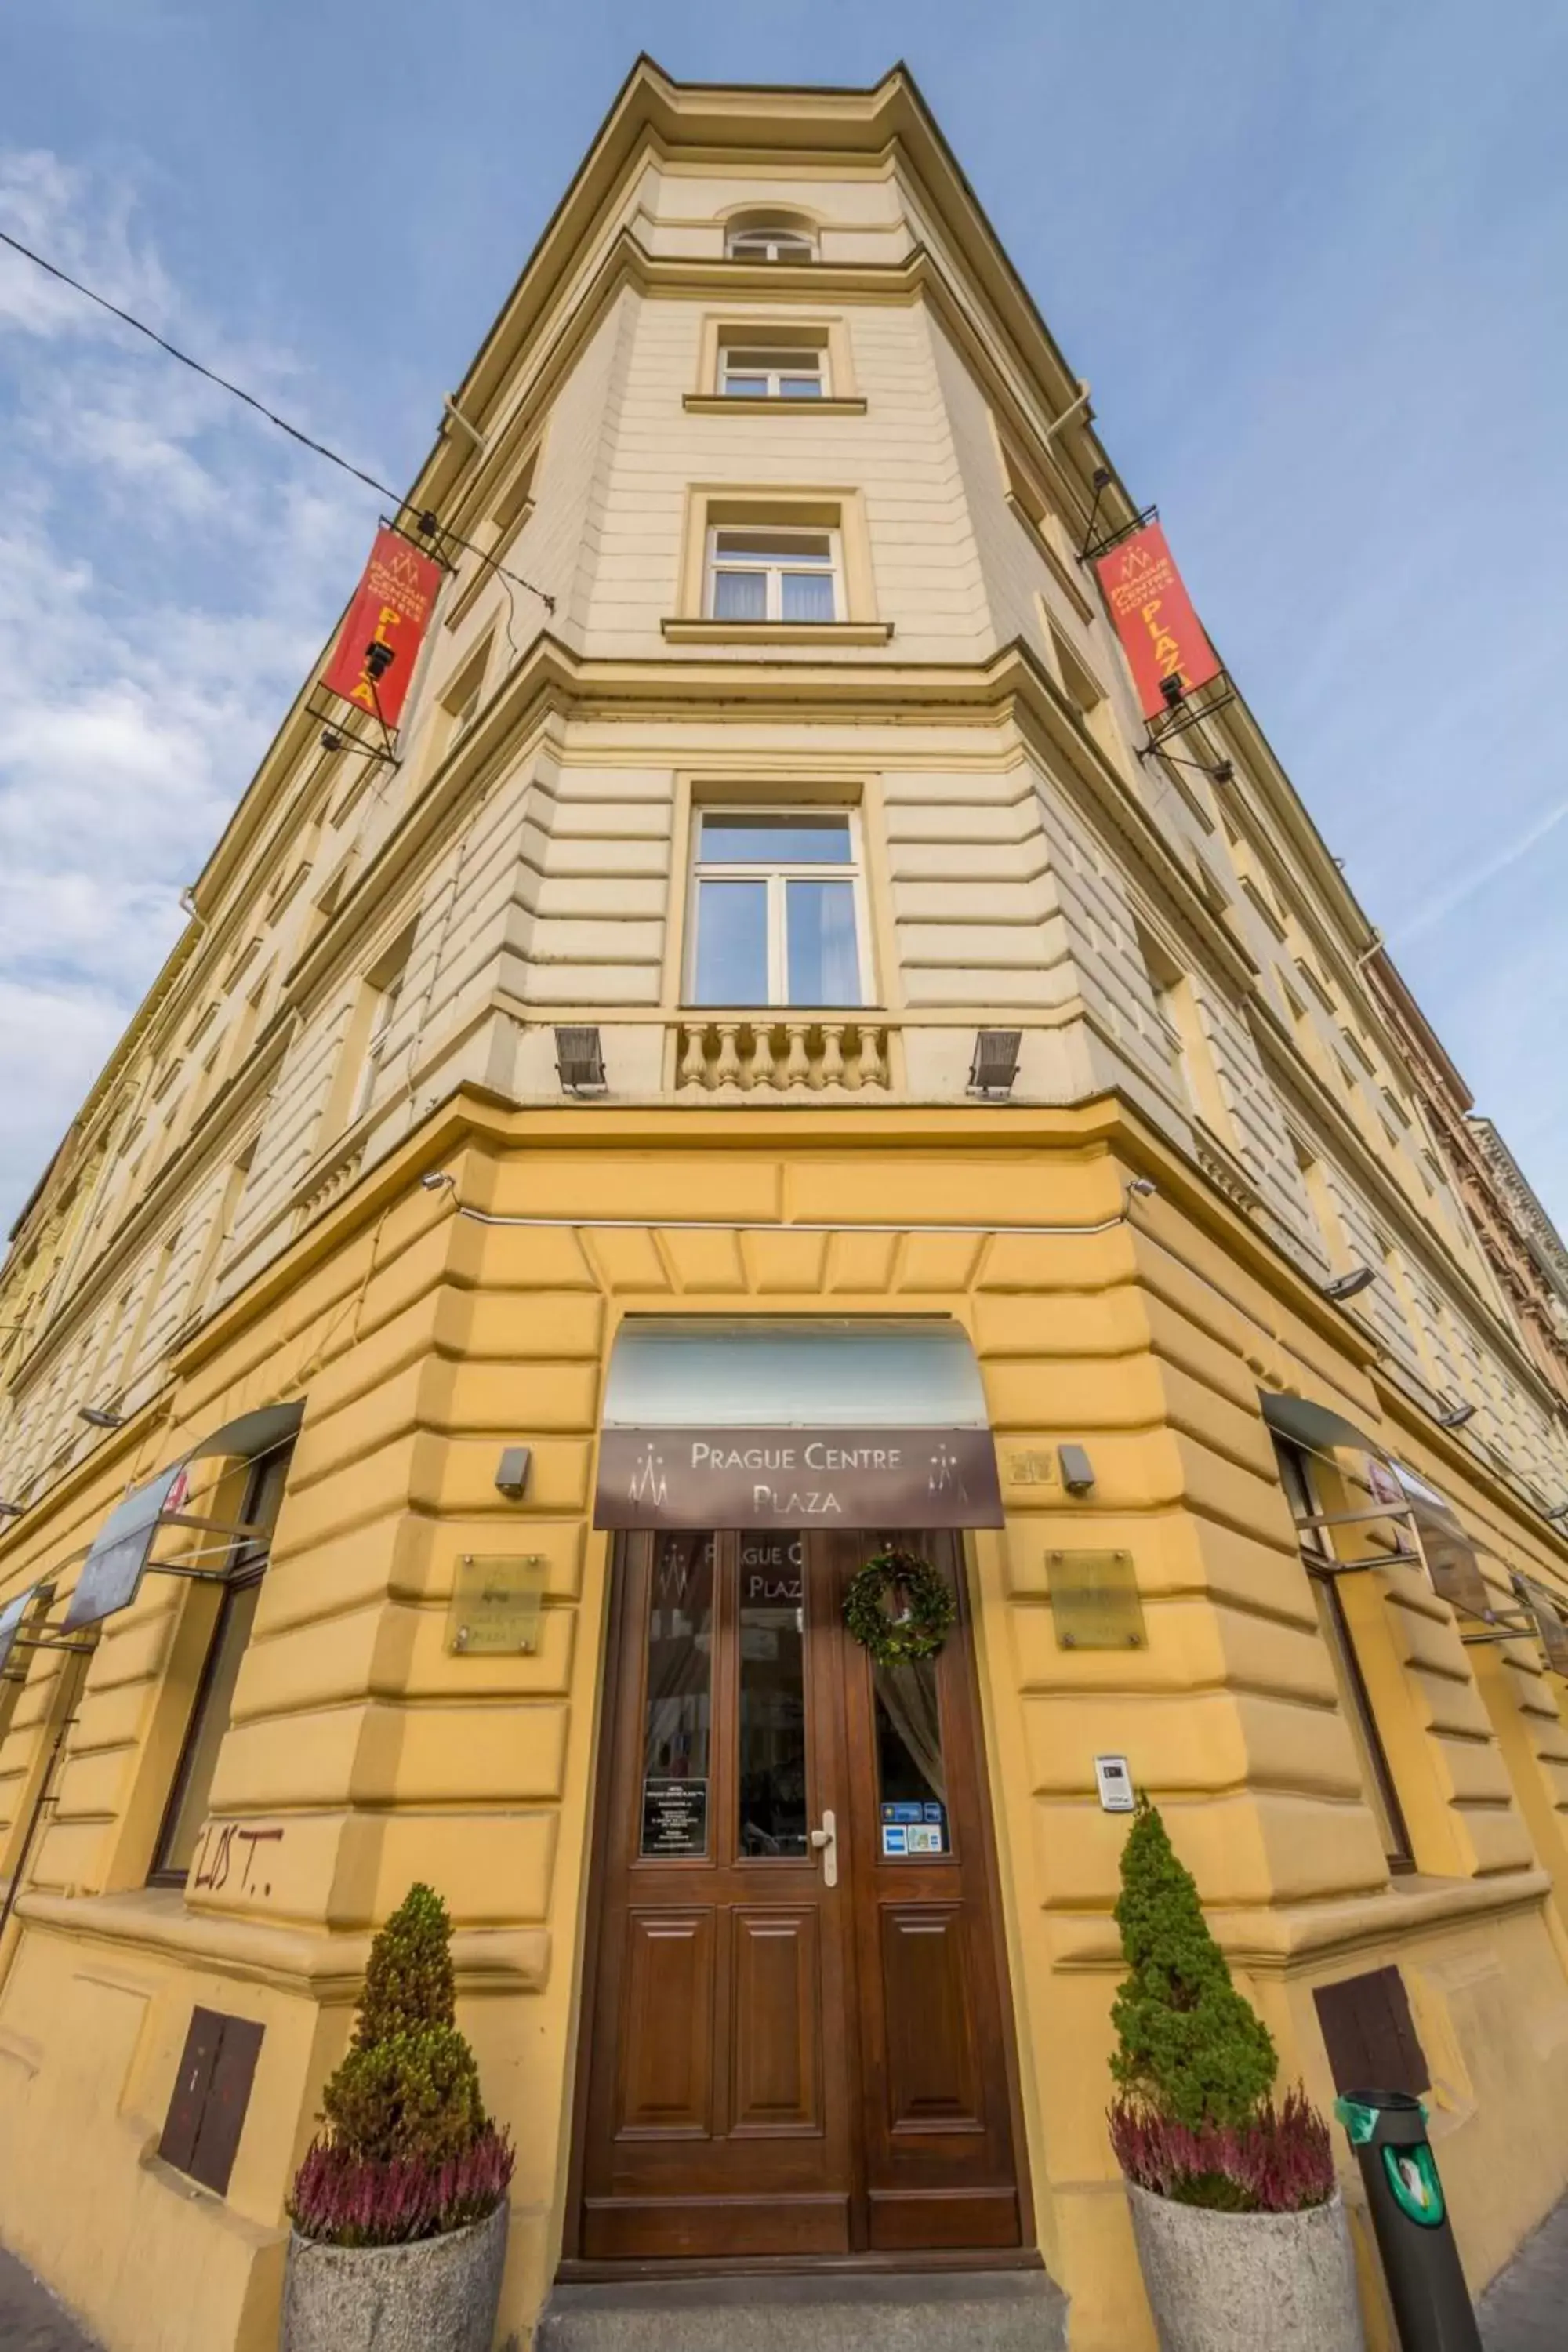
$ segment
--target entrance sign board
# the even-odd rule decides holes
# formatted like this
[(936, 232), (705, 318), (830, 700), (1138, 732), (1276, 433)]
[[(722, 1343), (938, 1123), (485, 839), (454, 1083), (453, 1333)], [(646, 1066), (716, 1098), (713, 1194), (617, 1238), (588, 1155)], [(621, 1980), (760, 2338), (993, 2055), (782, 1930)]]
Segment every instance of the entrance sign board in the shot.
[(994, 1444), (988, 1429), (973, 1427), (606, 1427), (602, 1433), (594, 1524), (600, 1528), (876, 1529), (887, 1528), (956, 1528), (1002, 1526), (1003, 1517)]
[(171, 1497), (186, 1476), (184, 1462), (173, 1465), (127, 1496), (107, 1519), (85, 1560), (63, 1622), (66, 1633), (95, 1622), (130, 1605), (135, 1598)]
[(36, 1583), (21, 1591), (0, 1612), (0, 1674), (5, 1668), (28, 1607), (38, 1589)]
[(1394, 1459), (1391, 1464), (1411, 1509), (1421, 1553), (1432, 1588), (1459, 1612), (1488, 1621), (1495, 1612), (1494, 1598), (1487, 1584), (1474, 1546), (1447, 1500), (1403, 1463)]
[[(1558, 1675), (1568, 1675), (1568, 1627), (1558, 1601), (1546, 1589), (1532, 1580), (1521, 1577), (1518, 1580), (1535, 1623), (1550, 1668)], [(0, 1619), (0, 1641), (3, 1637), (4, 1620)]]

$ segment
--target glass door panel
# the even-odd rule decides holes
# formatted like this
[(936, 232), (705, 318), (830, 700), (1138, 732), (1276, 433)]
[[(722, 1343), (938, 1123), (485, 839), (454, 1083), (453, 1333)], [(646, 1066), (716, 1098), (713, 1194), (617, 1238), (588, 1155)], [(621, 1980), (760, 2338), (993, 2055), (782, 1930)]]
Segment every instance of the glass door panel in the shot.
[(745, 1858), (805, 1857), (809, 1853), (809, 1788), (805, 1673), (805, 1598), (800, 1539), (744, 1536), (740, 1540), (738, 1613), (739, 1742), (737, 1853)]

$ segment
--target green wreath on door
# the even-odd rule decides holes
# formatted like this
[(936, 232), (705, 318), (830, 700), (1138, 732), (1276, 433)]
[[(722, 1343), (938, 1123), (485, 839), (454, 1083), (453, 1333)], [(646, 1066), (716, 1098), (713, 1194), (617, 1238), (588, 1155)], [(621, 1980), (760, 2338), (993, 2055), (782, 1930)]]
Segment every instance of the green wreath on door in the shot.
[(939, 1654), (956, 1619), (956, 1600), (948, 1583), (928, 1560), (896, 1547), (875, 1554), (856, 1574), (846, 1595), (842, 1613), (847, 1629), (879, 1665), (892, 1667)]

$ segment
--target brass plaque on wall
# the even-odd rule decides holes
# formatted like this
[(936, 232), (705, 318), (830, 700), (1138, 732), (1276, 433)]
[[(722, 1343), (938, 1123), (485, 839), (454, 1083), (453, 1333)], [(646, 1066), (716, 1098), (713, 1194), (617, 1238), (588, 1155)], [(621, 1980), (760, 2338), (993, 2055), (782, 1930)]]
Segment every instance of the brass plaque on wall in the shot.
[(1051, 1606), (1058, 1647), (1087, 1649), (1121, 1649), (1145, 1646), (1146, 1633), (1132, 1556), (1126, 1550), (1052, 1550), (1047, 1553)]
[(532, 1653), (538, 1650), (542, 1607), (549, 1564), (545, 1555), (462, 1555), (458, 1559), (454, 1591), (447, 1615), (447, 1647), (450, 1653), (479, 1654)]

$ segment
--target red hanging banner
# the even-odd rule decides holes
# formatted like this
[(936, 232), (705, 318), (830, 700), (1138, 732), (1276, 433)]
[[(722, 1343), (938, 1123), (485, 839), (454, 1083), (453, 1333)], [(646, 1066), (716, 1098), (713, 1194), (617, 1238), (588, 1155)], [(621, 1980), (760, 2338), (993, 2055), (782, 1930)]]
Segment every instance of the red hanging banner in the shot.
[[(441, 567), (395, 530), (384, 527), (378, 533), (359, 587), (351, 604), (322, 681), (330, 691), (374, 715), (377, 709), (388, 730), (397, 726), (442, 578)], [(372, 646), (390, 648), (390, 658), (377, 673), (368, 657)]]
[(1115, 628), (1131, 665), (1144, 719), (1156, 719), (1170, 709), (1163, 681), (1179, 677), (1184, 693), (1192, 693), (1220, 675), (1221, 667), (1199, 623), (1159, 526), (1154, 522), (1128, 536), (1095, 563)]

